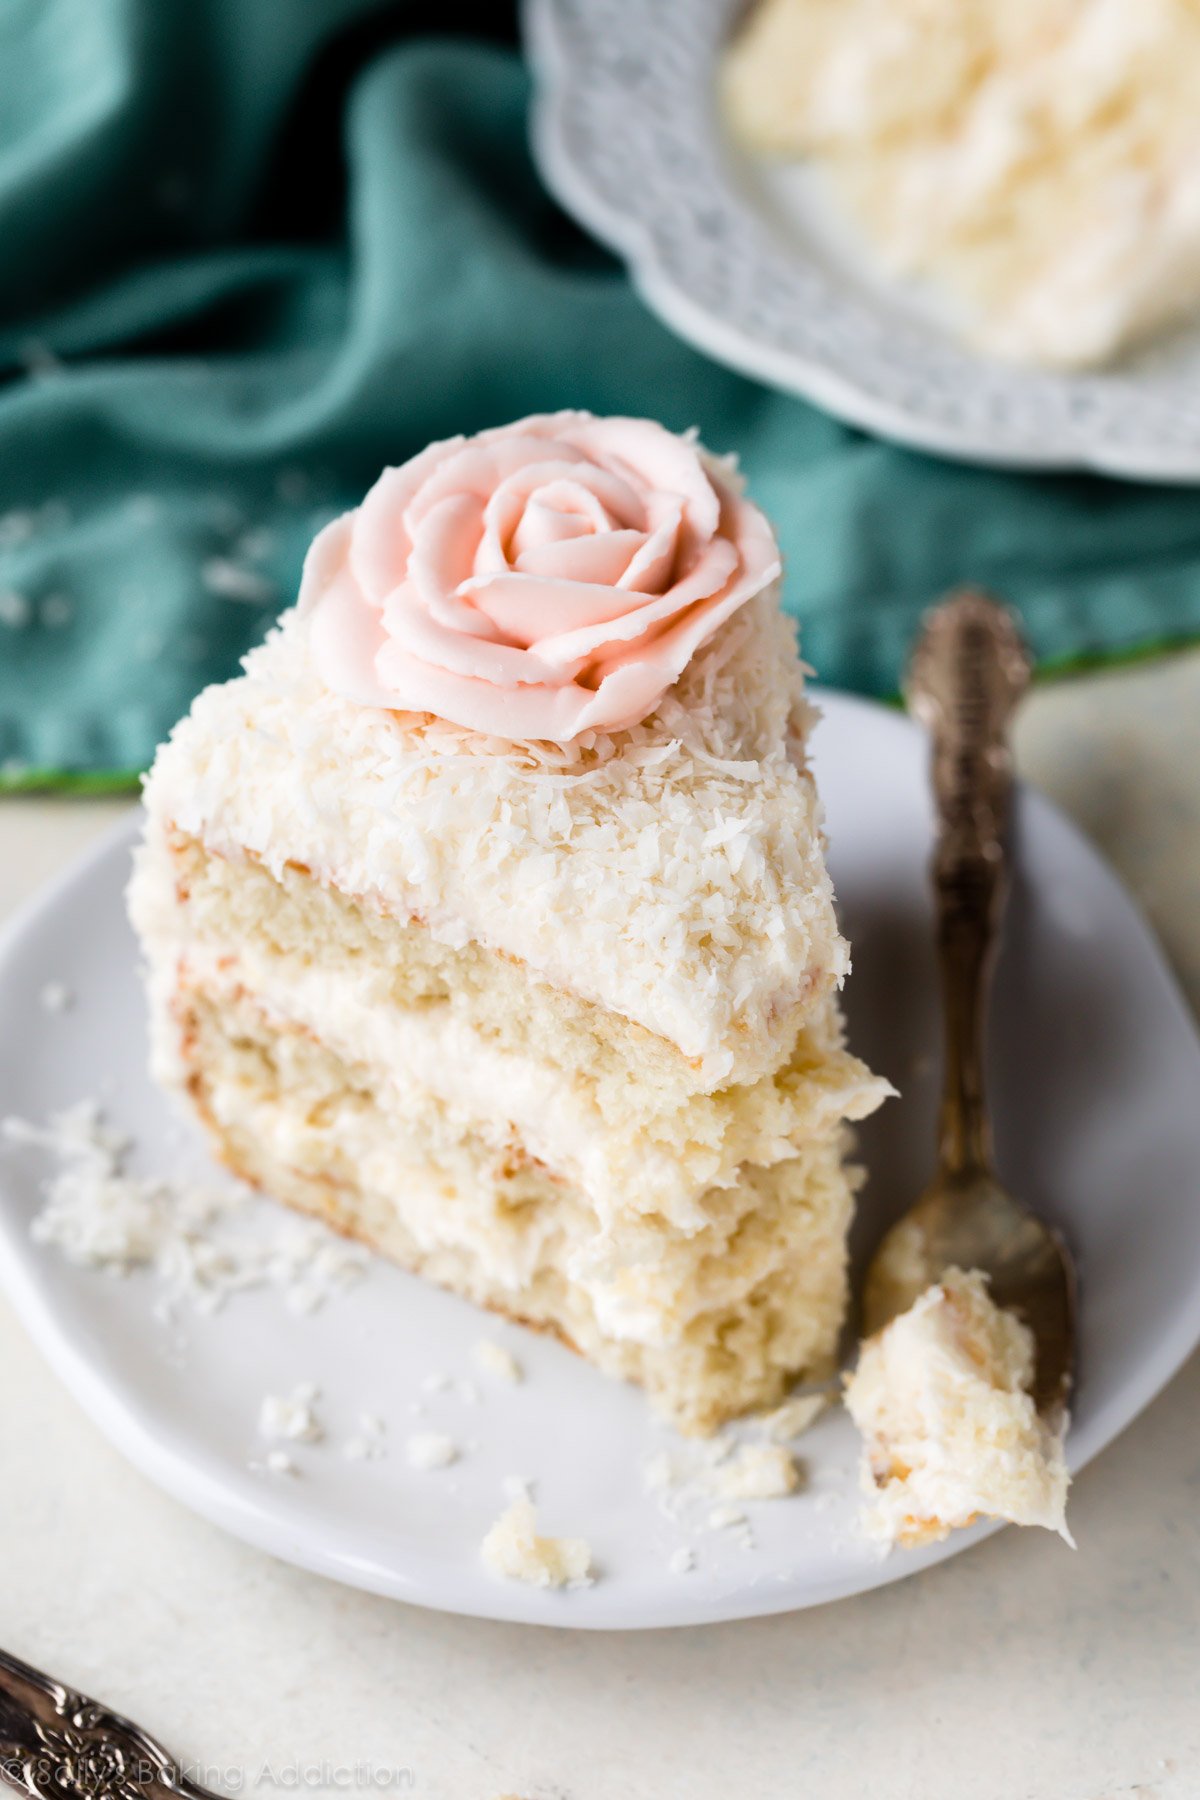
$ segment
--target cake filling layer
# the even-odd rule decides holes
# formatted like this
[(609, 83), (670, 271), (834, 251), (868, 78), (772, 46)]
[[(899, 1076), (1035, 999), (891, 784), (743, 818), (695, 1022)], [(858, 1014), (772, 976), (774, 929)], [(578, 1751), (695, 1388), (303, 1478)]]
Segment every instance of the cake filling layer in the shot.
[(704, 1431), (749, 1406), (775, 1404), (795, 1377), (824, 1377), (833, 1365), (845, 1298), (845, 1234), (852, 1206), (853, 1175), (842, 1167), (843, 1135), (837, 1131), (770, 1169), (745, 1169), (737, 1182), (705, 1196), (705, 1226), (684, 1237), (659, 1218), (629, 1216), (616, 1234), (605, 1230), (583, 1191), (553, 1175), (517, 1142), (501, 1147), (484, 1141), (427, 1099), (406, 1110), (377, 1085), (372, 1069), (339, 1056), (312, 1034), (274, 1021), (251, 997), (182, 986), (171, 1008), (185, 1081), (220, 1155), (238, 1174), (449, 1288), (525, 1322), (552, 1328), (601, 1368), (644, 1383), (659, 1406), (686, 1430)]
[[(278, 881), (252, 859), (209, 857), (194, 840), (154, 841), (142, 853), (136, 908), (144, 938), (171, 986), (180, 957), (212, 993), (222, 988), (248, 990), (280, 1020), (314, 1031), (337, 1053), (371, 1066), (378, 1085), (438, 1100), (490, 1143), (519, 1139), (542, 1163), (579, 1184), (607, 1222), (623, 1211), (660, 1212), (681, 1230), (703, 1225), (700, 1197), (709, 1186), (732, 1183), (745, 1163), (769, 1166), (794, 1155), (798, 1146), (874, 1109), (886, 1087), (844, 1050), (834, 1000), (799, 1034), (788, 1062), (771, 1077), (711, 1093), (696, 1090), (696, 1073), (671, 1049), (577, 999), (525, 980), (511, 964), (473, 946), (450, 951), (416, 923), (399, 923), (288, 868)], [(170, 1076), (168, 1042), (162, 1072)]]

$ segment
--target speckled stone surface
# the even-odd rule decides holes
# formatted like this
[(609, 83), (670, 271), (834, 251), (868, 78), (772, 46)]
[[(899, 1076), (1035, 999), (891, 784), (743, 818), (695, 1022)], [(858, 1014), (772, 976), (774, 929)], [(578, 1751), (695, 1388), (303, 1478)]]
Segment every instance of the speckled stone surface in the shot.
[[(270, 1794), (296, 1764), (306, 1791), (360, 1791), (355, 1765), (412, 1770), (412, 1792), (452, 1800), (515, 1794), (534, 1800), (700, 1800), (809, 1794), (833, 1800), (1186, 1800), (1200, 1794), (1200, 1709), (1196, 1702), (1200, 1584), (1200, 1361), (1194, 1359), (1146, 1414), (1080, 1478), (1071, 1500), (1076, 1556), (1042, 1533), (1008, 1531), (921, 1577), (830, 1608), (739, 1625), (647, 1635), (575, 1636), (425, 1614), (344, 1590), (269, 1560), (192, 1517), (127, 1468), (60, 1389), (7, 1310), (0, 1304), (0, 1644), (117, 1704), (159, 1733), (217, 1787)], [(1020, 721), (1021, 768), (1089, 831), (1147, 909), (1195, 1005), (1200, 1006), (1200, 654), (1039, 688)], [(72, 856), (120, 809), (103, 803), (12, 801), (0, 805), (0, 916)]]

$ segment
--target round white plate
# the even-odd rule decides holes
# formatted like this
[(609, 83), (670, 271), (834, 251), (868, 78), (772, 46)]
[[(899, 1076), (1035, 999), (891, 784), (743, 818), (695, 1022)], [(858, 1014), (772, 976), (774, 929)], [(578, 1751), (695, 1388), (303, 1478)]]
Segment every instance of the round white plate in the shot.
[(1164, 339), (1110, 371), (1069, 376), (1024, 369), (979, 355), (958, 340), (948, 320), (918, 294), (878, 278), (802, 171), (752, 162), (727, 141), (716, 107), (716, 66), (745, 0), (677, 0), (669, 6), (638, 0), (525, 0), (527, 36), (535, 74), (534, 148), (544, 179), (568, 209), (627, 260), (644, 298), (672, 328), (714, 357), (879, 434), (954, 458), (1033, 468), (1085, 467), (1136, 478), (1190, 481), (1200, 477), (1200, 326)]
[[(645, 1459), (678, 1439), (652, 1421), (640, 1393), (605, 1379), (554, 1342), (493, 1320), (379, 1261), (362, 1284), (309, 1318), (293, 1317), (276, 1291), (245, 1292), (213, 1318), (184, 1313), (174, 1329), (158, 1322), (151, 1275), (115, 1280), (76, 1268), (30, 1238), (46, 1156), (24, 1148), (0, 1154), (0, 1255), (8, 1290), (36, 1340), (96, 1424), (153, 1479), (191, 1507), (274, 1554), (356, 1585), (441, 1609), (576, 1627), (649, 1627), (720, 1620), (813, 1605), (901, 1577), (975, 1541), (978, 1530), (933, 1549), (881, 1559), (856, 1531), (855, 1434), (838, 1408), (799, 1441), (808, 1488), (790, 1499), (748, 1506), (757, 1548), (745, 1550), (730, 1531), (687, 1534), (644, 1489)], [(1068, 1455), (1078, 1470), (1147, 1404), (1200, 1338), (1200, 1043), (1157, 947), (1125, 894), (1085, 842), (1044, 800), (1024, 792), (1017, 811), (1021, 865), (998, 982), (993, 1056), (1000, 1163), (1012, 1186), (1063, 1228), (1078, 1257), (1081, 1286), (1080, 1380)], [(900, 714), (829, 692), (815, 758), (828, 810), (832, 864), (856, 964), (848, 989), (852, 1041), (902, 1092), (861, 1135), (871, 1178), (860, 1210), (858, 1251), (918, 1192), (928, 1171), (935, 1099), (937, 1023), (925, 870), (930, 825), (923, 739)], [(0, 1112), (36, 1120), (85, 1096), (100, 1096), (150, 1172), (179, 1173), (178, 1126), (149, 1080), (134, 948), (121, 897), (137, 822), (134, 815), (15, 924), (0, 956)], [(553, 1594), (495, 1580), (480, 1565), (478, 1542), (501, 1509), (505, 1476), (533, 1477), (544, 1529), (588, 1537), (602, 1574), (590, 1589)], [(259, 1401), (309, 1378), (321, 1384), (329, 1442), (297, 1448), (298, 1479), (256, 1473)], [(451, 1469), (421, 1472), (406, 1465), (404, 1438), (431, 1429), (473, 1445)], [(338, 1450), (363, 1408), (386, 1418), (389, 1456), (352, 1464)], [(473, 1366), (473, 1347), (485, 1336), (509, 1343), (527, 1371), (520, 1387), (491, 1382)], [(480, 1402), (423, 1386), (437, 1372), (478, 1383)], [(48, 982), (65, 983), (77, 998), (68, 1012), (49, 1012), (41, 997)], [(668, 1558), (685, 1541), (695, 1544), (695, 1572), (672, 1574)]]

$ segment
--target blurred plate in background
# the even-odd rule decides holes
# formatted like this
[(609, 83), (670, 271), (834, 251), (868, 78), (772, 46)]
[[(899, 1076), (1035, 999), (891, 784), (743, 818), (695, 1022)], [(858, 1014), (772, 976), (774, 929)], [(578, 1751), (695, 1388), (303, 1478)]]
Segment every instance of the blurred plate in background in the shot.
[(533, 131), (535, 154), (547, 185), (583, 224), (627, 259), (639, 290), (669, 326), (713, 357), (881, 435), (953, 458), (1026, 468), (1087, 468), (1135, 478), (1190, 481), (1200, 478), (1200, 327), (1166, 337), (1109, 371), (1068, 376), (1021, 368), (985, 357), (958, 341), (949, 317), (917, 295), (874, 274), (804, 168), (754, 163), (728, 141), (717, 110), (718, 59), (744, 7), (743, 0), (525, 0), (526, 35), (537, 86)]
[[(118, 1281), (72, 1263), (30, 1235), (48, 1165), (44, 1153), (16, 1145), (0, 1154), (0, 1281), (36, 1342), (97, 1427), (152, 1480), (205, 1517), (277, 1556), (349, 1584), (423, 1605), (485, 1617), (595, 1629), (686, 1625), (782, 1612), (861, 1592), (955, 1555), (995, 1528), (987, 1524), (883, 1561), (857, 1528), (859, 1440), (841, 1407), (831, 1409), (799, 1442), (806, 1483), (794, 1497), (747, 1506), (754, 1541), (670, 1517), (643, 1479), (649, 1457), (680, 1446), (633, 1388), (606, 1378), (555, 1341), (485, 1317), (463, 1301), (380, 1261), (363, 1283), (312, 1316), (295, 1314), (274, 1287), (243, 1292), (215, 1315), (184, 1306), (164, 1321), (160, 1285), (144, 1270)], [(1022, 790), (1017, 805), (1018, 866), (997, 984), (992, 1052), (999, 1169), (1008, 1184), (1067, 1235), (1080, 1273), (1079, 1377), (1066, 1453), (1076, 1473), (1139, 1413), (1200, 1338), (1200, 1042), (1161, 955), (1122, 888), (1076, 831), (1039, 796)], [(892, 710), (824, 690), (813, 756), (829, 822), (830, 862), (856, 964), (847, 991), (851, 1042), (902, 1091), (858, 1135), (869, 1174), (854, 1232), (854, 1266), (918, 1192), (929, 1171), (937, 1098), (938, 1001), (926, 863), (931, 825), (925, 737)], [(149, 1077), (138, 957), (122, 901), (139, 816), (134, 815), (31, 905), (0, 946), (0, 1112), (36, 1121), (93, 1095), (134, 1143), (140, 1173), (210, 1186), (217, 1172)], [(589, 1539), (602, 1577), (584, 1591), (557, 1594), (492, 1578), (480, 1564), (479, 1541), (506, 1504), (505, 1477), (533, 1479), (544, 1529)], [(327, 1442), (288, 1444), (299, 1465), (295, 1480), (263, 1470), (259, 1403), (308, 1379), (319, 1385)], [(480, 1336), (498, 1336), (519, 1355), (527, 1380), (462, 1394)], [(447, 1433), (464, 1451), (449, 1469), (410, 1468), (403, 1453), (407, 1432)], [(351, 1462), (341, 1452), (362, 1408), (385, 1421), (388, 1456)], [(265, 1231), (286, 1216), (261, 1199), (249, 1222)], [(66, 1011), (45, 1004), (52, 984), (75, 997)], [(681, 1575), (671, 1558), (691, 1545), (696, 1567)]]

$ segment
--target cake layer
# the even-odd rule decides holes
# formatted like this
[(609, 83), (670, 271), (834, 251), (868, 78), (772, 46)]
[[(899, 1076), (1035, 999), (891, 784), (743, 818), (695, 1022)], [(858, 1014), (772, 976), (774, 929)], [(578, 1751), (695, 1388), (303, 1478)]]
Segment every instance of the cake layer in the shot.
[(553, 1329), (602, 1369), (645, 1384), (656, 1404), (687, 1431), (707, 1431), (740, 1410), (778, 1402), (794, 1378), (825, 1377), (833, 1366), (845, 1300), (845, 1234), (852, 1208), (853, 1174), (842, 1167), (843, 1135), (838, 1130), (769, 1170), (746, 1169), (736, 1183), (706, 1195), (704, 1227), (684, 1236), (658, 1217), (626, 1218), (617, 1237), (605, 1231), (583, 1191), (554, 1176), (517, 1142), (501, 1148), (465, 1130), (449, 1111), (425, 1100), (405, 1109), (378, 1087), (373, 1069), (338, 1056), (312, 1034), (274, 1021), (251, 997), (183, 985), (171, 1001), (180, 1074), (224, 1161), (238, 1174), (450, 1289), (529, 1324)]
[(691, 1061), (702, 1088), (754, 1080), (787, 1059), (801, 1024), (820, 1013), (849, 965), (824, 867), (819, 807), (802, 756), (808, 714), (792, 629), (769, 592), (742, 608), (698, 653), (647, 721), (613, 736), (591, 733), (567, 746), (485, 739), (433, 718), (355, 705), (326, 687), (310, 653), (306, 619), (294, 612), (248, 660), (244, 677), (205, 692), (160, 753), (145, 790), (150, 815), (225, 856), (252, 855), (277, 879), (297, 865), (393, 921), (418, 920), (437, 943), (460, 953), (472, 944), (521, 964), (521, 976), (620, 1018), (662, 1046), (662, 1059), (644, 1039), (637, 1058), (649, 1072)]
[[(580, 1185), (607, 1224), (624, 1211), (657, 1212), (685, 1231), (702, 1223), (701, 1196), (709, 1186), (731, 1183), (746, 1162), (767, 1166), (794, 1155), (796, 1147), (874, 1109), (888, 1088), (844, 1050), (834, 997), (799, 1034), (785, 1065), (757, 1082), (705, 1093), (698, 1072), (662, 1041), (591, 1004), (525, 977), (520, 967), (473, 944), (451, 950), (418, 924), (390, 919), (377, 908), (324, 888), (301, 870), (286, 867), (277, 880), (256, 859), (212, 857), (194, 840), (150, 834), (131, 897), (144, 944), (169, 990), (181, 958), (210, 991), (239, 987), (253, 994), (279, 1019), (311, 1030), (338, 1053), (370, 1066), (376, 1085), (400, 1092), (410, 1109), (425, 1094), (494, 1146), (520, 1140), (542, 1163)], [(160, 1056), (162, 1074), (170, 1078), (170, 1039)]]

